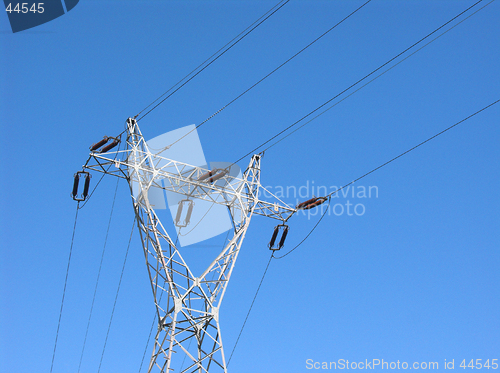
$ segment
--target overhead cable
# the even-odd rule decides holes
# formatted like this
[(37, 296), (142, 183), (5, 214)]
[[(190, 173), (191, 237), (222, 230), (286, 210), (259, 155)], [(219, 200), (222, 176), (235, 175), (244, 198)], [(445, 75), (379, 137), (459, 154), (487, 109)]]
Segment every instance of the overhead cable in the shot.
[(413, 52), (373, 78), (335, 103), (309, 120), (293, 130), (293, 131), (287, 134), (263, 150), (263, 152), (271, 148), (314, 120), (342, 102), (372, 82), (388, 72), (413, 55), (436, 40), (447, 33), (460, 24), (475, 14), (495, 0), (491, 0), (491, 1), (468, 16), (447, 30), (437, 36)]
[(95, 300), (99, 282), (103, 261), (107, 244), (110, 227), (116, 198), (118, 187), (119, 181), (118, 177), (116, 185), (109, 218), (105, 237), (98, 271), (93, 297), (91, 304), (89, 316), (86, 329), (83, 345), (82, 349), (78, 368), (78, 372), (80, 372), (82, 362), (85, 348), (89, 329), (93, 311)]
[(388, 161), (375, 168), (354, 180), (347, 184), (339, 188), (326, 196), (329, 197), (335, 194), (341, 190), (354, 183), (394, 161), (435, 138), (455, 127), (476, 115), (496, 104), (500, 101), (499, 99), (472, 114), (456, 123), (447, 128), (431, 137), (411, 148)]
[(330, 203), (331, 196), (378, 170), (399, 158), (407, 154), (415, 149), (437, 137), (462, 123), (485, 110), (498, 103), (500, 99), (499, 99), (461, 120), (429, 138), (404, 152), (366, 173), (347, 184), (339, 188), (324, 197), (329, 198), (329, 203), (323, 214), (319, 220), (313, 228), (301, 242), (291, 250), (284, 255), (280, 257), (275, 257), (275, 259), (280, 259), (288, 255), (302, 244), (309, 237), (319, 224), (325, 215), (328, 210)]
[(242, 333), (249, 316), (255, 301), (260, 289), (268, 269), (270, 264), (273, 257), (272, 254), (268, 262), (265, 270), (261, 279), (258, 287), (251, 304), (246, 316), (246, 317), (241, 328), (238, 336), (232, 351), (228, 360), (227, 366), (229, 366), (232, 357), (237, 345)]
[(50, 372), (52, 372), (53, 368), (56, 350), (61, 321), (66, 289), (67, 285), (70, 266), (73, 246), (77, 222), (79, 207), (79, 201), (77, 205), (71, 241), (68, 260), (66, 273), (62, 297), (60, 310), (58, 324), (56, 332), (56, 336), (55, 341), (51, 365)]
[(244, 91), (209, 117), (196, 126), (196, 127), (181, 137), (171, 144), (169, 146), (173, 145), (207, 122), (221, 112), (226, 108), (244, 95), (286, 64), (293, 59), (330, 32), (357, 12), (372, 0), (368, 0), (363, 4), (329, 29), (310, 43), (303, 48), (262, 78)]
[[(236, 163), (250, 155), (265, 145), (289, 130), (334, 100), (374, 74), (381, 69), (407, 52), (422, 42), (459, 17), (470, 10), (484, 0), (480, 0), (466, 9), (424, 37), (384, 63), (360, 79), (313, 110), (278, 133), (259, 145), (233, 163)], [(476, 11), (453, 27), (450, 30), (477, 12)], [(420, 50), (438, 38), (435, 38), (418, 50)], [(493, 0), (478, 10), (481, 10), (495, 0)], [(366, 84), (362, 87), (379, 77), (378, 76)], [(268, 149), (278, 143), (278, 142), (265, 149)], [(316, 117), (315, 117), (305, 124), (316, 118)], [(379, 76), (384, 74), (382, 72)], [(327, 110), (320, 114), (320, 115), (327, 111)], [(386, 72), (390, 70), (389, 68)]]
[(101, 367), (106, 347), (113, 318), (121, 285), (122, 280), (127, 259), (132, 238), (136, 219), (134, 216), (134, 219), (131, 230), (124, 260), (117, 289), (112, 310), (109, 323), (102, 352), (99, 364), (98, 373), (100, 372)]
[[(291, 0), (282, 0), (262, 16), (225, 45), (192, 71), (183, 78), (139, 113), (135, 117), (139, 116), (142, 112), (148, 108), (177, 86), (178, 87), (146, 113), (136, 120), (139, 121), (164, 102), (176, 92), (213, 63), (254, 30), (285, 5)], [(212, 59), (215, 55), (216, 57)], [(208, 62), (211, 58), (212, 60)], [(183, 83), (179, 85), (182, 81)]]

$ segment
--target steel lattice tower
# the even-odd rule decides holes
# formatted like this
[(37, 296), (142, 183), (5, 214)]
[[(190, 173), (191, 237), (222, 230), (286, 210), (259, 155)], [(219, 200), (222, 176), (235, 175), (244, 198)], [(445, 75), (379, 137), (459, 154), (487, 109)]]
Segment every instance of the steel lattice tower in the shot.
[[(273, 203), (259, 200), (261, 156), (254, 154), (240, 181), (223, 183), (223, 187), (202, 178), (209, 170), (162, 157), (152, 152), (143, 137), (136, 120), (129, 117), (126, 123), (127, 149), (107, 152), (92, 151), (84, 169), (102, 172), (126, 179), (129, 184), (157, 312), (158, 326), (148, 372), (158, 371), (167, 373), (171, 371), (194, 372), (227, 372), (227, 363), (223, 347), (219, 319), (219, 309), (251, 219), (254, 214), (266, 216), (284, 222), (296, 211), (273, 195)], [(227, 244), (199, 276), (195, 276), (162, 224), (148, 198), (149, 188), (159, 188), (172, 192), (226, 206), (232, 218), (233, 235)], [(181, 371), (181, 361), (185, 366)]]

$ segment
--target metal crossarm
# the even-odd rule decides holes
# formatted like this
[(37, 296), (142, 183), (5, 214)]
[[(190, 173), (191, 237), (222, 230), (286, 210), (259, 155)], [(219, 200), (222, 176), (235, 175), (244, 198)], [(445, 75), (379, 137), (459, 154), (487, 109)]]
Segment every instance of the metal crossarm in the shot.
[[(126, 150), (101, 154), (93, 152), (84, 168), (113, 175), (137, 182), (140, 177), (144, 183), (147, 179), (146, 188), (156, 188), (186, 196), (237, 209), (242, 210), (249, 204), (257, 204), (255, 213), (282, 221), (286, 221), (297, 210), (289, 206), (266, 190), (266, 194), (270, 194), (274, 202), (260, 200), (258, 194), (242, 193), (245, 186), (249, 187), (249, 181), (227, 175), (220, 178), (217, 183), (211, 183), (205, 180), (201, 181), (197, 179), (211, 170), (166, 158), (151, 152), (142, 138), (135, 147)], [(248, 168), (246, 172), (253, 173), (253, 168)], [(89, 163), (92, 159), (96, 163)], [(118, 159), (121, 155), (124, 160)], [(161, 163), (161, 167), (155, 167)]]

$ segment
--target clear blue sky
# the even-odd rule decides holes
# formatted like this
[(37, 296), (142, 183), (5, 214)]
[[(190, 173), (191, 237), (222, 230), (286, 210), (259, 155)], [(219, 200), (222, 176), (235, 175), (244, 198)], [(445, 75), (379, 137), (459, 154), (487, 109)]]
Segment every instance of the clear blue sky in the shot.
[[(384, 361), (433, 362), (455, 359), (455, 371), (463, 359), (500, 359), (500, 300), (499, 173), (500, 107), (499, 103), (359, 182), (358, 186), (379, 191), (369, 198), (347, 195), (331, 200), (337, 211), (326, 216), (310, 239), (286, 258), (272, 262), (229, 367), (232, 372), (308, 372), (306, 360), (323, 361), (379, 359)], [(0, 365), (1, 372), (48, 372), (50, 368), (76, 207), (70, 196), (73, 176), (87, 159), (89, 146), (106, 135), (113, 136), (124, 130), (124, 123), (278, 2), (273, 1), (140, 1), (82, 0), (70, 13), (38, 27), (12, 35), (6, 14), (0, 15), (0, 35), (2, 146), (1, 160)], [(500, 98), (500, 3), (496, 1), (267, 152), (262, 163), (262, 185), (272, 187), (341, 186)], [(274, 134), (288, 126), (473, 4), (473, 0), (374, 1), (199, 129), (199, 134), (207, 161), (234, 161)], [(201, 122), (363, 3), (359, 1), (293, 0), (139, 123), (146, 138)], [(116, 182), (116, 178), (106, 176), (89, 202), (79, 214), (53, 372), (77, 372)], [(100, 372), (138, 372), (155, 310), (139, 237), (135, 230)], [(120, 181), (81, 372), (97, 372), (134, 214), (127, 185)], [(267, 245), (276, 222), (254, 216), (221, 308), (222, 333), (227, 356), (231, 352), (269, 257)], [(301, 241), (319, 217), (292, 217), (285, 251)], [(202, 261), (216, 254), (225, 237), (221, 237), (184, 249)], [(340, 214), (340, 206), (362, 204), (364, 214)], [(296, 205), (297, 197), (288, 194), (284, 201)], [(245, 169), (248, 159), (238, 164)]]

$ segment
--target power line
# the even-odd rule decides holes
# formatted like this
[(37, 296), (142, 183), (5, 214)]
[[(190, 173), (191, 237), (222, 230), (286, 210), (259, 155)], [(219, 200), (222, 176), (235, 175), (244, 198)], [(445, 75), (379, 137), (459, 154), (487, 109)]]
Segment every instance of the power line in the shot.
[(328, 210), (330, 203), (331, 198), (329, 198), (328, 206), (323, 214), (319, 220), (313, 228), (303, 240), (291, 250), (283, 256), (279, 257), (274, 257), (274, 250), (272, 253), (271, 257), (270, 257), (265, 270), (263, 274), (260, 282), (253, 299), (242, 326), (232, 351), (228, 360), (228, 367), (244, 328), (252, 309), (257, 296), (259, 292), (264, 279), (272, 259), (280, 259), (288, 255), (302, 244), (313, 232), (319, 224), (325, 215)]
[(151, 340), (152, 331), (153, 331), (156, 319), (157, 311), (155, 310), (154, 316), (151, 328), (150, 329), (149, 335), (147, 339), (145, 347), (141, 361), (138, 372), (140, 373), (142, 369), (143, 364), (147, 351), (149, 344), (150, 338)]
[(271, 148), (314, 120), (342, 102), (366, 86), (374, 81), (394, 68), (416, 53), (430, 44), (456, 27), (469, 18), (493, 2), (495, 0), (491, 0), (491, 1), (468, 16), (456, 24), (416, 50), (392, 66), (364, 84), (323, 111), (309, 120), (298, 127), (291, 132), (286, 135), (263, 150), (264, 152)]
[[(480, 0), (466, 9), (424, 37), (384, 63), (371, 72), (325, 102), (307, 114), (258, 146), (233, 163), (236, 163), (250, 155), (263, 146), (295, 126), (331, 102), (375, 73), (419, 44), (426, 39), (474, 7), (484, 0)], [(279, 141), (267, 148), (268, 149), (278, 143)], [(486, 5), (490, 4), (493, 0)], [(478, 10), (484, 9), (483, 7)], [(424, 47), (429, 44), (428, 42)], [(437, 38), (431, 41), (431, 42), (437, 39)]]
[[(104, 176), (104, 173), (82, 206), (80, 206), (80, 200), (77, 204), (75, 217), (70, 248), (66, 273), (64, 285), (60, 311), (54, 347), (51, 365), (50, 372), (52, 372), (53, 368), (56, 350), (61, 321), (64, 302), (67, 285), (68, 278), (73, 246), (74, 242), (74, 238), (76, 230), (77, 219), (79, 210), (84, 207), (96, 189), (99, 184), (102, 180)], [(85, 341), (87, 337), (88, 325), (87, 326), (87, 331), (85, 336), (84, 345), (82, 351), (82, 355), (80, 361), (79, 370), (83, 355), (83, 350), (85, 347)], [(116, 189), (115, 191), (115, 198), (116, 196)], [(113, 201), (113, 207), (114, 205), (114, 199)], [(95, 300), (95, 292), (94, 294), (94, 298)], [(92, 308), (93, 304), (94, 300), (92, 302)], [(108, 229), (109, 231), (109, 224)], [(102, 258), (101, 263), (102, 265)], [(90, 316), (89, 321), (90, 323)], [(106, 237), (107, 238), (107, 232)]]
[(214, 53), (194, 69), (175, 84), (146, 107), (137, 114), (136, 117), (138, 116), (145, 110), (155, 103), (174, 88), (200, 68), (212, 58), (216, 55), (246, 31), (252, 27), (256, 23), (270, 12), (282, 2), (285, 0), (283, 0), (276, 5), (249, 26), (239, 34)]
[(355, 183), (363, 178), (385, 166), (408, 153), (437, 137), (453, 128), (483, 111), (500, 102), (500, 98), (499, 100), (495, 101), (472, 114), (433, 136), (413, 147), (397, 156), (375, 168), (361, 176), (349, 183), (339, 188), (326, 196), (329, 197), (350, 185)]
[(78, 372), (80, 372), (82, 362), (85, 348), (92, 315), (96, 296), (103, 262), (104, 257), (111, 223), (117, 193), (119, 181), (121, 179), (117, 178), (117, 181), (113, 198), (110, 215), (107, 228), (99, 267), (96, 282), (92, 301), (87, 325), (84, 340), (82, 349), (79, 363)]
[(499, 99), (472, 114), (431, 137), (411, 148), (388, 161), (382, 164), (345, 185), (337, 189), (331, 193), (325, 196), (329, 199), (329, 203), (323, 214), (319, 220), (313, 228), (302, 241), (291, 250), (284, 255), (280, 257), (274, 257), (275, 259), (279, 259), (283, 258), (289, 254), (301, 245), (313, 232), (319, 224), (325, 215), (329, 208), (331, 196), (369, 175), (385, 166), (399, 158), (407, 154), (415, 149), (437, 137), (462, 123), (485, 110), (498, 103), (500, 99)]
[(74, 224), (69, 254), (67, 267), (65, 279), (61, 304), (59, 317), (53, 353), (51, 365), (50, 372), (52, 372), (53, 368), (56, 350), (61, 320), (62, 315), (65, 296), (70, 266), (73, 246), (78, 214), (79, 208), (79, 202), (78, 202), (75, 215)]
[(144, 361), (147, 351), (151, 337), (154, 327), (156, 319), (157, 312), (155, 309), (153, 321), (151, 326), (150, 331), (148, 336), (143, 354), (139, 368), (138, 373), (140, 373), (141, 372)]
[(123, 264), (117, 289), (115, 297), (111, 315), (103, 348), (101, 356), (99, 365), (98, 372), (100, 372), (101, 367), (109, 334), (114, 314), (121, 284), (126, 263), (133, 234), (136, 219), (134, 216), (134, 218), (128, 244)]
[(258, 287), (251, 304), (245, 319), (238, 336), (232, 351), (228, 360), (227, 366), (229, 366), (229, 364), (233, 355), (244, 328), (253, 306), (260, 289), (268, 269), (270, 264), (273, 257), (273, 255), (271, 255), (268, 262)]
[(334, 29), (353, 15), (370, 2), (372, 0), (368, 0), (363, 4), (340, 21), (325, 32), (303, 48), (262, 78), (244, 91), (209, 117), (196, 126), (195, 128), (168, 146), (170, 147), (188, 135), (192, 132), (200, 127), (218, 114), (259, 84), (290, 61), (300, 54)]
[[(329, 198), (329, 202), (328, 207), (330, 204), (330, 200), (331, 196), (339, 191), (344, 188), (367, 176), (372, 173), (390, 163), (408, 153), (427, 142), (431, 140), (449, 130), (468, 119), (499, 102), (500, 100), (498, 100), (485, 107), (464, 119), (458, 122), (437, 134), (417, 145), (410, 149), (387, 162), (381, 165), (346, 185), (327, 195)], [(256, 293), (254, 297), (244, 322), (230, 356), (228, 362), (228, 366), (237, 345), (252, 308), (262, 284), (265, 276), (269, 267), (271, 261), (274, 255), (271, 255), (259, 285)], [(101, 367), (101, 366), (107, 341), (115, 308), (120, 287), (124, 270), (125, 265), (127, 258), (133, 231), (132, 227), (129, 243), (125, 257), (118, 287), (117, 293), (116, 295), (110, 322), (108, 328), (108, 329), (99, 367), (99, 372)], [(75, 225), (73, 231), (73, 235), (71, 245), (67, 271), (66, 274), (66, 278), (64, 286), (63, 296), (59, 318), (59, 322), (56, 335), (56, 344), (57, 346), (57, 341), (62, 312), (63, 307), (64, 297), (68, 275), (74, 236), (75, 232), (76, 225), (76, 221), (78, 214), (79, 205), (78, 203), (75, 219)], [(289, 254), (302, 244), (312, 233), (316, 228), (319, 224), (323, 218), (328, 208), (319, 220), (308, 235), (296, 246), (286, 254), (280, 257), (275, 257), (275, 259), (280, 259)], [(416, 52), (414, 52), (401, 61), (373, 79), (364, 85), (360, 88), (358, 88), (355, 92), (368, 84), (403, 61), (408, 58)], [(331, 99), (324, 104), (300, 120), (300, 121), (310, 115), (317, 110), (322, 107), (329, 102), (331, 102)], [(389, 61), (362, 79), (363, 80), (385, 65), (391, 61)], [(52, 359), (51, 372), (52, 370), (56, 348), (54, 345), (54, 351)], [(448, 29), (445, 33), (449, 31), (465, 20), (461, 20), (458, 24), (454, 26), (449, 30)], [(430, 42), (426, 44), (417, 51), (429, 44), (433, 41), (437, 39), (437, 37)], [(318, 117), (317, 116), (312, 119), (306, 123), (299, 127), (300, 128), (314, 119)], [(362, 81), (360, 80), (352, 86), (347, 89), (349, 89), (360, 82)], [(318, 116), (322, 114), (331, 108), (331, 107), (318, 115)], [(277, 143), (274, 143), (269, 147), (265, 149), (268, 149)], [(289, 134), (280, 140), (278, 142), (290, 135)], [(477, 11), (482, 9), (490, 3), (488, 3), (482, 8)], [(235, 100), (242, 96), (240, 94)], [(483, 0), (480, 0), (479, 2), (473, 5), (474, 6)], [(423, 39), (421, 41), (428, 37), (431, 33)], [(346, 98), (353, 94), (354, 92), (347, 96)], [(284, 132), (283, 130), (277, 136)], [(272, 140), (274, 137), (269, 140), (266, 143)], [(113, 207), (115, 202), (113, 198)], [(107, 237), (108, 233), (106, 233), (106, 239), (107, 241)], [(93, 308), (94, 301), (93, 299), (92, 304)], [(86, 332), (85, 339), (86, 341), (87, 334)], [(248, 91), (247, 89), (242, 95)], [(473, 15), (469, 15), (466, 19), (471, 16)], [(99, 273), (100, 273), (101, 268), (99, 268)], [(367, 4), (370, 0), (362, 6)], [(115, 191), (115, 198), (116, 196), (116, 189)], [(108, 232), (109, 230), (109, 223), (108, 225)], [(101, 259), (101, 266), (102, 264), (102, 257)], [(94, 300), (95, 298), (95, 291), (94, 293)], [(87, 333), (88, 331), (88, 324), (87, 326)], [(85, 347), (85, 340), (84, 342), (84, 349)], [(80, 359), (80, 366), (81, 364), (81, 357)], [(293, 134), (297, 129), (292, 132)], [(421, 42), (419, 41), (415, 45)], [(400, 55), (406, 52), (406, 51), (400, 54)], [(91, 315), (92, 313), (92, 307), (91, 309)], [(83, 349), (82, 351), (82, 357), (83, 355)], [(99, 279), (99, 274), (98, 275), (98, 281)], [(437, 31), (436, 29), (433, 33)], [(395, 57), (396, 59), (399, 55)], [(344, 90), (341, 94), (345, 92)], [(203, 121), (200, 125), (204, 123)], [(106, 245), (106, 240), (104, 244)], [(260, 83), (260, 81), (257, 83), (256, 84)], [(275, 71), (275, 69), (271, 74)], [(252, 86), (250, 89), (254, 87)], [(288, 128), (284, 130), (288, 130)], [(443, 26), (439, 27), (442, 28)], [(111, 215), (110, 220), (111, 222)], [(96, 288), (97, 290), (97, 283)], [(89, 321), (90, 323), (90, 316)], [(103, 253), (104, 256), (104, 250)]]
[(424, 141), (388, 161), (375, 168), (347, 184), (339, 188), (333, 192), (327, 195), (328, 199), (328, 203), (327, 207), (318, 221), (310, 231), (299, 244), (285, 254), (279, 257), (275, 257), (273, 252), (270, 258), (263, 275), (248, 312), (234, 346), (228, 361), (228, 366), (239, 340), (256, 298), (259, 291), (272, 259), (282, 259), (288, 255), (304, 243), (314, 231), (323, 219), (329, 209), (332, 195), (347, 187), (392, 162), (431, 140), (453, 128), (497, 103), (500, 102), (500, 100), (497, 100), (449, 127)]
[[(199, 74), (223, 55), (254, 30), (290, 1), (291, 0), (282, 0), (241, 33), (237, 37), (243, 33), (245, 33), (233, 43), (231, 43), (235, 38), (210, 57), (180, 81), (153, 102), (148, 107), (157, 101), (177, 85), (185, 79), (216, 54), (223, 49), (228, 45), (230, 45), (211, 61), (193, 75), (178, 87), (171, 93), (152, 108), (136, 121), (139, 121), (160, 105), (171, 96), (195, 77)], [(244, 32), (250, 28), (246, 33)], [(140, 112), (142, 113), (145, 109)], [(139, 112), (136, 117), (140, 114)], [(253, 26), (256, 22), (257, 24)], [(261, 18), (266, 17), (263, 19)]]

